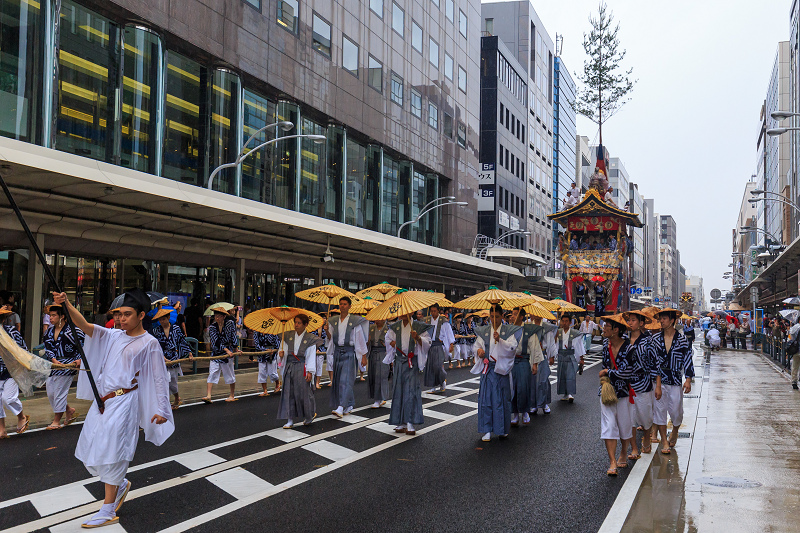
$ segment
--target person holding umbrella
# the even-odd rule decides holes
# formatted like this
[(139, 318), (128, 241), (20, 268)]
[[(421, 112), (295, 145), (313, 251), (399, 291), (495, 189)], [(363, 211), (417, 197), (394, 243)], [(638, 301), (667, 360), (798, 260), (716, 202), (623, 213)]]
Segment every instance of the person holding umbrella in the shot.
[(204, 403), (211, 404), (211, 393), (213, 384), (217, 384), (221, 373), (230, 390), (229, 396), (224, 401), (229, 402), (234, 402), (235, 384), (236, 380), (233, 365), (233, 356), (238, 350), (238, 338), (235, 321), (224, 308), (212, 306), (213, 320), (208, 329), (210, 345), (213, 357), (226, 355), (229, 357), (210, 361), (209, 374), (207, 380), (207, 395), (201, 399)]
[(182, 331), (177, 325), (170, 324), (170, 316), (172, 309), (162, 308), (156, 312), (153, 318), (153, 324), (150, 332), (158, 341), (162, 349), (169, 376), (169, 392), (174, 395), (173, 410), (178, 409), (181, 404), (178, 388), (178, 377), (183, 375), (180, 363), (170, 364), (170, 361), (185, 358), (193, 359), (193, 355)]
[(428, 391), (429, 393), (440, 392), (444, 392), (446, 387), (446, 379), (447, 373), (444, 367), (445, 361), (446, 353), (452, 353), (455, 343), (455, 339), (451, 325), (440, 313), (440, 307), (438, 303), (434, 303), (429, 309), (430, 315), (428, 323), (433, 326), (432, 333), (432, 343), (426, 363), (424, 377), (424, 385), (427, 387), (434, 387)]
[[(513, 324), (522, 328), (517, 333), (518, 343), (515, 353), (514, 365), (512, 371), (514, 393), (512, 400), (512, 412), (511, 427), (518, 426), (520, 413), (522, 413), (522, 424), (527, 426), (530, 422), (530, 413), (533, 405), (532, 401), (531, 386), (535, 382), (540, 362), (544, 360), (541, 346), (537, 332), (541, 327), (531, 323), (525, 323), (527, 313), (523, 307), (516, 307), (512, 313)], [(540, 312), (550, 313), (542, 308)]]
[(299, 313), (293, 318), (294, 330), (285, 334), (278, 353), (283, 369), (283, 388), (277, 418), (288, 420), (282, 428), (287, 429), (293, 428), (294, 420), (304, 420), (303, 425), (310, 425), (316, 416), (316, 408), (313, 379), (315, 372), (317, 350), (323, 343), (319, 337), (306, 331), (309, 323), (309, 316), (303, 313)]
[(374, 400), (371, 408), (378, 408), (385, 404), (387, 399), (389, 399), (389, 378), (390, 366), (382, 361), (386, 358), (386, 350), (385, 341), (388, 330), (388, 326), (385, 320), (376, 320), (369, 328), (369, 333), (368, 382), (369, 398)]
[[(585, 347), (582, 334), (578, 331), (571, 328), (572, 316), (567, 313), (563, 313), (560, 318), (558, 331), (555, 336), (555, 342), (558, 350), (557, 355), (558, 362), (557, 371), (557, 394), (561, 395), (561, 401), (567, 401), (573, 403), (577, 388), (576, 383), (576, 376), (580, 365), (584, 364)], [(549, 364), (553, 365), (555, 358), (551, 356)]]
[(361, 317), (348, 314), (353, 300), (348, 296), (340, 296), (339, 305), (340, 316), (331, 316), (326, 324), (326, 332), (329, 339), (327, 350), (327, 362), (329, 370), (333, 370), (331, 400), (332, 414), (339, 418), (351, 412), (355, 404), (354, 389), (357, 358), (364, 358), (368, 353), (366, 342), (367, 333), (365, 330), (368, 323)]

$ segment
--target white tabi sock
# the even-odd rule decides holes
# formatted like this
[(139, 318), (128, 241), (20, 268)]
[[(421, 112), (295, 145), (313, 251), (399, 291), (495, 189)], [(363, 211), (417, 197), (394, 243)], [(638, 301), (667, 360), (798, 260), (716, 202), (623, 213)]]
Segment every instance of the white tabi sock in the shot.
[(407, 423), (407, 431), (415, 431), (414, 427), (411, 423)]
[(348, 414), (353, 411), (353, 406), (350, 406), (345, 409), (344, 410), (343, 414)]
[(487, 433), (483, 435), (482, 440), (482, 441), (486, 442), (490, 441), (491, 437), (491, 433)]
[(524, 424), (530, 423), (530, 415), (527, 413), (523, 413), (523, 418), (522, 420)]
[(103, 504), (98, 512), (83, 524), (87, 526), (99, 526), (116, 519), (116, 513), (114, 512), (115, 504), (111, 503), (112, 504)]
[(372, 404), (373, 409), (374, 408), (376, 408), (380, 407), (380, 403), (381, 402), (377, 401)]
[(519, 417), (518, 413), (514, 413), (511, 419), (511, 424), (518, 424), (519, 422)]
[(289, 429), (292, 428), (294, 424), (292, 419), (288, 419), (286, 424), (282, 427), (285, 429)]

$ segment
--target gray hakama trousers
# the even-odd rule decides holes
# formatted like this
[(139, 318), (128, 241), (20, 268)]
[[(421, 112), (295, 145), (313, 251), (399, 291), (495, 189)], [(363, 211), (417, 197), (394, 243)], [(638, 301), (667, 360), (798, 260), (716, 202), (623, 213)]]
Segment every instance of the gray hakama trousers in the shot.
[(394, 363), (393, 386), (393, 394), (390, 415), (388, 423), (395, 426), (406, 424), (423, 424), (424, 420), (422, 408), (421, 388), (419, 376), (419, 370), (416, 357), (412, 357), (412, 365), (410, 369), (407, 357), (396, 354)]
[(552, 402), (552, 393), (550, 379), (551, 371), (547, 357), (538, 364), (537, 375), (530, 375), (530, 402), (531, 410), (536, 409), (543, 408)]
[(330, 399), (330, 404), (332, 409), (336, 409), (340, 406), (345, 409), (355, 406), (354, 389), (353, 390), (356, 377), (356, 360), (355, 351), (353, 346), (336, 346), (334, 354), (332, 388)]
[(576, 377), (578, 369), (577, 361), (574, 354), (566, 354), (559, 352), (557, 359), (557, 395), (576, 395)]
[(528, 413), (531, 407), (531, 382), (532, 372), (530, 363), (527, 358), (516, 358), (512, 370), (513, 386), (512, 413)]
[(309, 422), (313, 420), (316, 413), (316, 405), (314, 395), (314, 384), (306, 382), (305, 375), (305, 358), (289, 355), (286, 360), (283, 385), (277, 419), (291, 419), (295, 421), (303, 420)]
[(424, 382), (424, 387), (437, 387), (445, 383), (447, 374), (444, 368), (445, 360), (445, 353), (442, 341), (434, 341), (431, 346), (428, 352), (428, 358), (425, 365)]
[(486, 373), (481, 374), (480, 379), (478, 417), (478, 430), (480, 434), (491, 433), (499, 435), (509, 434), (510, 428), (512, 407), (511, 402), (512, 391), (509, 376), (495, 373), (495, 362), (490, 361)]
[(383, 363), (386, 353), (385, 347), (379, 346), (372, 346), (368, 358), (368, 372), (367, 381), (369, 394), (369, 398), (379, 402), (389, 399), (389, 384), (388, 377), (390, 368), (388, 364)]

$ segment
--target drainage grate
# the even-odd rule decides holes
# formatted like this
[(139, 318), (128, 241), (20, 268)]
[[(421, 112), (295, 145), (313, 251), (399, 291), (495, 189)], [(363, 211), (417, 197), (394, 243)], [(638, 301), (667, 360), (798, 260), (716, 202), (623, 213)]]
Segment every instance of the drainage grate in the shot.
[(684, 395), (684, 398), (690, 398), (688, 399), (694, 398), (698, 398), (701, 396), (697, 395)]
[(679, 430), (678, 434), (678, 438), (691, 438), (691, 433), (689, 432), (680, 432)]
[(697, 481), (702, 484), (726, 488), (755, 488), (763, 485), (759, 482), (748, 480), (744, 478), (730, 477), (700, 477)]

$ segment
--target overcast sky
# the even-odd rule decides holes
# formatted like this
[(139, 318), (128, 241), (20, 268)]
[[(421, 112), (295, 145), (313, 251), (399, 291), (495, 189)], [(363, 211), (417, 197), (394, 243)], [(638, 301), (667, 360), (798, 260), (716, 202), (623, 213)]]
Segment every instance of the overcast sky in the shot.
[[(639, 78), (630, 102), (604, 126), (604, 142), (613, 157), (621, 158), (631, 178), (646, 198), (654, 198), (657, 213), (673, 215), (677, 224), (677, 243), (687, 275), (703, 275), (707, 299), (712, 288), (730, 289), (730, 282), (721, 278), (731, 260), (731, 232), (735, 224), (746, 182), (756, 170), (760, 107), (764, 100), (779, 41), (789, 40), (791, 0), (676, 0), (669, 2), (644, 2), (640, 0), (608, 0), (608, 5), (621, 27), (619, 34), (622, 48), (628, 49), (624, 65), (634, 69), (633, 78)], [(589, 31), (588, 15), (597, 11), (597, 0), (533, 0), (533, 5), (553, 41), (557, 33), (564, 36), (562, 58), (571, 74), (582, 71), (585, 56), (582, 46), (583, 33)], [(596, 141), (597, 127), (586, 119), (578, 119), (578, 133)]]

